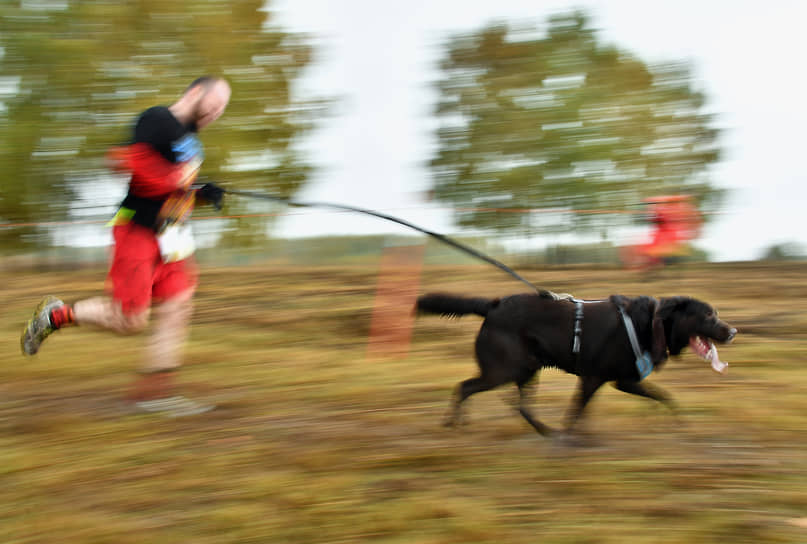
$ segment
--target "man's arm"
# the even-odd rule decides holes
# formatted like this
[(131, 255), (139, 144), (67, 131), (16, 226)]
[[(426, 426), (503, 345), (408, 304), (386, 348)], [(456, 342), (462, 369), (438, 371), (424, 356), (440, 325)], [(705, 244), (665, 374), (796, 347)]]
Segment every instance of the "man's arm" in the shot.
[(166, 159), (155, 149), (151, 145), (144, 143), (137, 143), (129, 146), (114, 149), (110, 152), (109, 157), (115, 169), (132, 173), (130, 191), (136, 196), (147, 198), (154, 198), (164, 196), (178, 189), (188, 189), (196, 178), (201, 161), (190, 161), (183, 163), (173, 163)]

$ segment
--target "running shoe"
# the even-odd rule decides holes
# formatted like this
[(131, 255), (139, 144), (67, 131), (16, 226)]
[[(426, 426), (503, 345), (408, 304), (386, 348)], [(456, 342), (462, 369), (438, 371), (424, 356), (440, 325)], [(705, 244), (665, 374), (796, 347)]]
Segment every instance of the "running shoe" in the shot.
[(53, 325), (51, 318), (51, 313), (53, 310), (64, 306), (64, 302), (57, 298), (52, 296), (46, 296), (39, 304), (35, 310), (33, 315), (26, 325), (21, 336), (21, 348), (24, 355), (33, 355), (37, 353), (45, 339), (57, 329)]

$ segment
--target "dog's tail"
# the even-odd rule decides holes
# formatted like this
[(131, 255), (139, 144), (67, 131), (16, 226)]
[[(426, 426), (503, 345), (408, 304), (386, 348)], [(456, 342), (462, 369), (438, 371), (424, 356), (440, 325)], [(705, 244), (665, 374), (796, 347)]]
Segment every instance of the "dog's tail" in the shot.
[(491, 309), (496, 307), (499, 303), (499, 298), (492, 299), (473, 297), (464, 297), (445, 294), (427, 294), (417, 298), (416, 310), (423, 313), (438, 314), (450, 317), (456, 317), (469, 314), (474, 314), (485, 317)]

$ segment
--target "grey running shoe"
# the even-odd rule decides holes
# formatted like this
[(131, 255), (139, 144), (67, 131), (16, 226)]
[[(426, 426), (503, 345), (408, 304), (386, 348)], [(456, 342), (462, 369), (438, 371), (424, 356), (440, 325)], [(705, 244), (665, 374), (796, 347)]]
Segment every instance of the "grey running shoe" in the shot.
[(174, 396), (165, 398), (146, 401), (135, 402), (136, 408), (140, 411), (150, 413), (156, 413), (172, 417), (182, 417), (195, 415), (207, 412), (214, 409), (216, 405), (202, 404), (182, 396)]
[(23, 354), (30, 356), (36, 354), (44, 340), (57, 329), (53, 326), (50, 316), (52, 310), (64, 306), (64, 303), (58, 298), (51, 296), (46, 296), (39, 304), (35, 310), (33, 315), (26, 325), (21, 336), (21, 347)]

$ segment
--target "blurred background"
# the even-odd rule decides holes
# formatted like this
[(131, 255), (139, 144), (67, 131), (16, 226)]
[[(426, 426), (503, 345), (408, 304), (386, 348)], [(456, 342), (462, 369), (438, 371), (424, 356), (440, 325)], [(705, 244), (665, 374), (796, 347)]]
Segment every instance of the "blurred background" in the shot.
[[(0, 328), (6, 343), (0, 358), (0, 540), (5, 544), (48, 542), (138, 544), (306, 543), (533, 544), (805, 543), (807, 527), (804, 333), (807, 329), (803, 165), (807, 4), (798, 1), (474, 0), (0, 0)], [(114, 336), (83, 327), (57, 332), (37, 356), (23, 359), (18, 346), (20, 330), (39, 298), (53, 292), (69, 302), (102, 293), (111, 234), (107, 224), (127, 190), (127, 179), (107, 169), (106, 152), (129, 139), (136, 115), (150, 106), (172, 104), (192, 79), (204, 74), (223, 75), (234, 90), (229, 108), (201, 137), (207, 152), (202, 174), (228, 188), (373, 209), (450, 236), (503, 261), (541, 287), (593, 300), (613, 294), (688, 295), (710, 302), (740, 334), (720, 351), (730, 370), (719, 376), (688, 350), (651, 377), (680, 404), (678, 415), (609, 387), (597, 393), (583, 426), (592, 446), (576, 449), (537, 435), (513, 410), (513, 387), (470, 398), (468, 427), (448, 430), (440, 426), (455, 384), (474, 375), (473, 342), (480, 320), (413, 316), (414, 297), (429, 290), (494, 297), (527, 289), (491, 266), (392, 222), (324, 209), (288, 207), (230, 194), (221, 213), (200, 205), (193, 213), (201, 276), (180, 382), (182, 394), (218, 406), (202, 417), (176, 419), (133, 413), (124, 400), (142, 357), (143, 336)], [(541, 374), (535, 408), (547, 425), (561, 426), (576, 377), (550, 369)], [(624, 272), (649, 269), (680, 263), (649, 275)]]
[[(800, 180), (803, 74), (797, 68), (803, 43), (797, 2), (773, 2), (761, 13), (751, 2), (641, 6), (629, 1), (536, 2), (418, 2), (383, 4), (359, 0), (335, 4), (324, 0), (129, 2), (28, 0), (0, 5), (0, 165), (0, 242), (3, 253), (103, 260), (110, 235), (104, 225), (126, 191), (126, 181), (108, 171), (103, 158), (110, 147), (126, 141), (137, 113), (152, 105), (171, 103), (197, 74), (222, 74), (233, 84), (233, 99), (224, 117), (203, 134), (207, 153), (204, 174), (228, 187), (378, 209), (430, 229), (467, 238), (514, 262), (623, 261), (620, 248), (650, 243), (654, 226), (648, 198), (685, 196), (698, 212), (700, 225), (681, 241), (680, 256), (695, 260), (730, 261), (803, 258), (807, 239), (798, 221), (806, 190)], [(220, 219), (199, 212), (194, 226), (202, 247), (214, 248), (218, 259), (248, 260), (253, 255), (311, 259), (323, 236), (342, 236), (341, 256), (412, 233), (379, 219), (317, 210), (287, 209), (231, 196)]]

